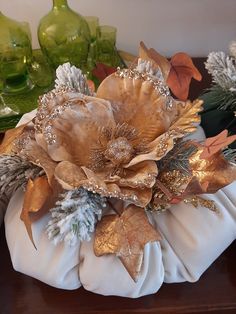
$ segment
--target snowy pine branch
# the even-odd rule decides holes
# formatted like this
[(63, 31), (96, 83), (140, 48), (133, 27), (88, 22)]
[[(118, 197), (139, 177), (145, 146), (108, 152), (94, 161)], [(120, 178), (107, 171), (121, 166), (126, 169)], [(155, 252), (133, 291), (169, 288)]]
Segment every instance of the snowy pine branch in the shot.
[(209, 73), (210, 74), (211, 74), (213, 78), (213, 82), (215, 83), (224, 89), (227, 90), (234, 92), (236, 91), (236, 66), (235, 59), (232, 57), (227, 56), (224, 52), (211, 52), (208, 56), (205, 66)]
[(106, 199), (98, 195), (88, 191), (82, 188), (74, 190), (68, 191), (61, 195), (61, 199), (56, 203), (56, 207), (51, 209), (51, 213), (52, 217), (47, 226), (47, 232), (49, 239), (53, 240), (54, 244), (64, 241), (70, 245), (75, 245), (78, 240), (90, 240), (90, 236), (92, 232), (94, 232), (97, 221), (101, 219), (102, 214), (102, 210), (106, 205)]
[(0, 207), (6, 206), (10, 199), (13, 193), (20, 187), (25, 187), (29, 179), (33, 179), (44, 174), (44, 170), (39, 167), (16, 155), (1, 155), (0, 158), (0, 198), (1, 202)]
[(225, 158), (226, 159), (231, 162), (235, 164), (236, 166), (236, 149), (228, 148), (227, 148), (223, 150), (223, 154)]
[(92, 95), (92, 94), (88, 86), (86, 77), (87, 76), (83, 75), (82, 71), (74, 66), (71, 66), (69, 62), (59, 66), (56, 71), (56, 76), (55, 85), (56, 89), (60, 88), (61, 86), (65, 86), (70, 88), (79, 93), (86, 95)]

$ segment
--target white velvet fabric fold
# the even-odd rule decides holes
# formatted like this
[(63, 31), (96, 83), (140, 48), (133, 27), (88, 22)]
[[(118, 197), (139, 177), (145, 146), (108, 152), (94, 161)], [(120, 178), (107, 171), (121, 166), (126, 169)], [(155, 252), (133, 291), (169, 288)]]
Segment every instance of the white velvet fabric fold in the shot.
[(20, 188), (12, 198), (9, 204), (5, 217), (5, 222), (6, 238), (10, 253), (13, 266), (15, 270), (40, 280), (53, 287), (70, 290), (78, 288), (81, 286), (78, 275), (79, 250), (80, 244), (72, 247), (68, 246), (63, 243), (56, 246), (48, 239), (45, 230), (47, 224), (49, 219), (49, 214), (38, 221), (32, 224), (33, 237), (37, 250), (35, 249), (28, 236), (24, 224), (20, 219), (20, 215), (23, 202), (24, 193)]
[(144, 258), (142, 270), (138, 280), (135, 284), (121, 262), (115, 255), (111, 255), (96, 257), (93, 252), (93, 241), (88, 242), (83, 242), (81, 245), (79, 274), (82, 285), (87, 290), (104, 295), (117, 295), (119, 296), (135, 298), (157, 292), (163, 283), (164, 273), (160, 244), (156, 242), (147, 244), (144, 251)]
[(213, 195), (204, 195), (203, 198), (213, 200), (217, 206), (220, 212), (218, 213), (213, 212), (206, 208), (200, 206), (196, 208), (189, 204), (182, 203), (172, 206), (172, 208), (165, 213), (153, 215), (154, 226), (159, 229), (163, 235), (163, 239), (161, 243), (163, 262), (165, 270), (165, 274), (164, 281), (169, 283), (174, 282), (190, 281), (191, 282), (198, 280), (202, 274), (214, 261), (236, 238), (236, 181), (230, 185), (219, 191)]
[[(213, 195), (204, 195), (205, 198), (214, 200), (219, 209), (219, 214), (202, 207), (195, 208), (189, 204), (182, 203), (173, 206), (167, 212), (160, 214), (148, 214), (150, 221), (162, 233), (163, 239), (158, 243), (150, 243), (145, 246), (143, 266), (138, 283), (133, 281), (118, 258), (113, 255), (96, 257), (93, 252), (93, 239), (89, 242), (84, 242), (74, 247), (70, 247), (63, 244), (55, 246), (47, 238), (44, 229), (49, 219), (48, 215), (32, 225), (33, 234), (37, 248), (37, 252), (29, 239), (23, 223), (19, 218), (23, 199), (23, 191), (18, 190), (10, 201), (5, 218), (6, 237), (13, 265), (16, 270), (40, 280), (55, 287), (66, 289), (76, 289), (82, 284), (86, 290), (105, 295), (114, 295), (134, 298), (154, 293), (159, 289), (163, 281), (167, 282), (196, 281), (210, 265), (230, 244), (236, 237), (236, 181)], [(204, 138), (203, 130), (199, 129), (197, 135), (198, 140)], [(23, 117), (25, 124), (33, 115), (32, 113)]]

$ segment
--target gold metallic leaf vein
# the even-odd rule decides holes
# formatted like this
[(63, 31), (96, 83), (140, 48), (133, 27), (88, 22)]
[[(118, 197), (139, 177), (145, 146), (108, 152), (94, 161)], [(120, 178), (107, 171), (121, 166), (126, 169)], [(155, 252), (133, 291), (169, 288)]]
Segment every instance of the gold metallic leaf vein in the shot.
[(110, 215), (104, 216), (97, 226), (96, 230), (94, 246), (94, 251), (96, 256), (101, 256), (105, 254), (116, 254), (120, 259), (134, 281), (137, 280), (141, 270), (143, 258), (144, 245), (149, 242), (159, 241), (161, 238), (160, 234), (155, 230), (149, 222), (144, 209), (139, 208), (134, 205), (130, 205), (120, 216), (116, 215)]
[(200, 122), (200, 117), (198, 114), (202, 109), (202, 107), (203, 101), (199, 100), (195, 100), (193, 103), (189, 102), (189, 101), (184, 104), (179, 103), (178, 108), (179, 108), (178, 117), (172, 124), (169, 129), (170, 130), (175, 129), (179, 129), (189, 133), (193, 132), (197, 129), (195, 124)]

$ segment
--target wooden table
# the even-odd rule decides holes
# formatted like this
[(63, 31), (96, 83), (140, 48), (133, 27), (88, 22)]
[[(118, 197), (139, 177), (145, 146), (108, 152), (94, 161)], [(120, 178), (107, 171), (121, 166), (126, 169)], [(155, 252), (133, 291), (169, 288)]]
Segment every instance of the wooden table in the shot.
[[(234, 242), (214, 264), (206, 271), (198, 282), (194, 283), (168, 284), (164, 284), (157, 294), (144, 297), (137, 299), (132, 299), (116, 297), (104, 297), (86, 291), (82, 288), (75, 291), (68, 291), (56, 289), (48, 286), (34, 279), (16, 272), (12, 268), (11, 262), (5, 240), (4, 229), (2, 226), (0, 229), (0, 314), (73, 314), (77, 313), (86, 314), (116, 314), (120, 313), (124, 314), (139, 313), (155, 314), (168, 313), (216, 313), (236, 313), (236, 242)], [(190, 95), (192, 99), (199, 95), (199, 91), (209, 86), (211, 80), (204, 70), (203, 63), (204, 59), (200, 58), (193, 60), (204, 76), (202, 83), (193, 82)]]

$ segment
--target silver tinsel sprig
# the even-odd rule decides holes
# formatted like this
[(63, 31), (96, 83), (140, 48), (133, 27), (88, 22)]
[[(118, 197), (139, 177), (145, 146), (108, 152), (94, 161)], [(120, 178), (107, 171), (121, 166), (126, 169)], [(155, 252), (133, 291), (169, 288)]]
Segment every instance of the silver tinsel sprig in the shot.
[(205, 66), (208, 71), (212, 76), (213, 80), (214, 83), (218, 85), (222, 88), (226, 90), (228, 90), (232, 92), (236, 92), (236, 65), (235, 58), (227, 55), (223, 52), (211, 52), (208, 56)]
[(56, 89), (59, 89), (64, 86), (68, 87), (76, 92), (86, 95), (90, 95), (90, 97), (93, 93), (90, 90), (88, 86), (86, 77), (87, 76), (83, 75), (82, 71), (74, 66), (72, 66), (69, 62), (59, 66), (56, 71), (56, 75), (55, 86)]
[(14, 192), (20, 187), (24, 188), (30, 178), (33, 179), (44, 174), (44, 170), (41, 168), (29, 162), (21, 157), (17, 155), (1, 155), (0, 158), (0, 201), (1, 199), (0, 205), (1, 207), (6, 206)]
[(56, 201), (56, 207), (51, 209), (51, 215), (52, 217), (47, 226), (47, 230), (48, 238), (53, 241), (55, 245), (63, 241), (71, 246), (76, 244), (79, 240), (84, 242), (84, 240), (89, 241), (91, 237), (91, 233), (94, 232), (97, 221), (101, 219), (102, 214), (102, 210), (106, 207), (106, 199), (97, 194), (94, 194), (82, 188), (74, 190), (67, 191), (60, 196), (60, 200)]

